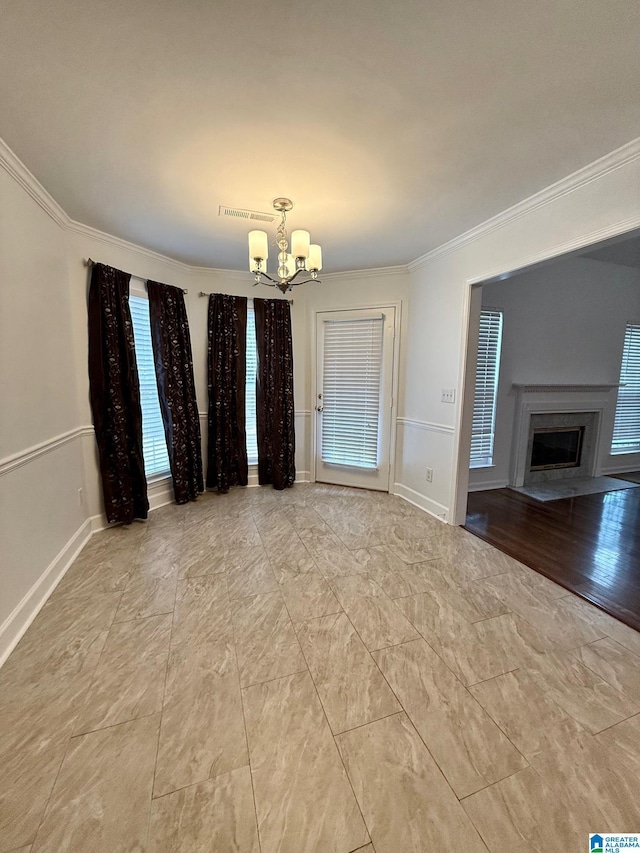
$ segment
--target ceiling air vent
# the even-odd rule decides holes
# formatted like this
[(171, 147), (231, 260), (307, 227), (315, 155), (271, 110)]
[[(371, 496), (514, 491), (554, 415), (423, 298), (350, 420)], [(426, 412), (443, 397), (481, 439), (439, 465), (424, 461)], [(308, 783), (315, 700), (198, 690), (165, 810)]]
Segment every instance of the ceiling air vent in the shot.
[(267, 222), (274, 222), (279, 216), (275, 213), (264, 213), (250, 210), (235, 208), (223, 205), (219, 205), (219, 216), (230, 217), (240, 219)]

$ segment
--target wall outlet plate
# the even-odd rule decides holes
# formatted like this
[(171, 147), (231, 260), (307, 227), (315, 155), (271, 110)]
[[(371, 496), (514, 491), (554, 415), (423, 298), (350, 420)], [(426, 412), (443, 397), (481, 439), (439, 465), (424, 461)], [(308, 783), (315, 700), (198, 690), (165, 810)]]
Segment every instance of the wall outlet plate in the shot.
[(426, 468), (426, 474), (425, 474), (427, 483), (428, 482), (432, 482), (433, 480), (433, 469), (431, 468)]

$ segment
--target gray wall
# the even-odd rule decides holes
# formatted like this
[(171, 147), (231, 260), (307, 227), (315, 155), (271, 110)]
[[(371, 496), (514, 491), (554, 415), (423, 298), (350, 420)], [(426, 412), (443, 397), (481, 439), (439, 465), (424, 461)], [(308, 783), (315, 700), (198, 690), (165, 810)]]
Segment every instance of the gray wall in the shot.
[[(534, 271), (483, 287), (482, 307), (501, 308), (504, 312), (503, 345), (499, 380), (494, 467), (470, 470), (470, 487), (496, 488), (509, 481), (516, 398), (512, 383), (583, 383), (618, 383), (626, 322), (640, 320), (640, 270), (583, 258), (577, 258), (558, 262)], [(640, 454), (617, 456), (606, 455), (599, 461), (603, 471), (640, 469)], [(614, 406), (605, 417), (603, 446), (610, 447)]]

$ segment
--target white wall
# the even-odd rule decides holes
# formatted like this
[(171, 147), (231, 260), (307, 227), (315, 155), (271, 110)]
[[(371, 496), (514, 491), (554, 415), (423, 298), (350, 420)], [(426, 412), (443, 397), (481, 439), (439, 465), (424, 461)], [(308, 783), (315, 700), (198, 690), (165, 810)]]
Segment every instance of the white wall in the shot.
[(86, 520), (86, 508), (79, 503), (78, 490), (84, 487), (82, 443), (76, 393), (71, 307), (69, 293), (67, 234), (6, 171), (0, 169), (0, 636), (0, 662), (27, 624), (36, 606), (45, 598), (66, 560), (83, 539), (74, 540)]
[[(626, 322), (640, 318), (640, 270), (584, 258), (571, 258), (515, 276), (505, 281), (484, 285), (482, 289), (482, 306), (503, 309), (504, 323), (497, 406), (494, 467), (470, 470), (470, 487), (481, 483), (488, 489), (506, 484), (510, 478), (512, 443), (517, 395), (512, 383), (549, 384), (618, 384)], [(612, 456), (605, 450), (598, 460), (598, 467), (604, 471), (633, 470), (640, 465), (640, 454)], [(602, 425), (602, 448), (610, 448), (615, 410), (615, 391), (611, 395), (611, 405)]]
[[(468, 480), (468, 444), (460, 442), (471, 284), (490, 279), (640, 227), (640, 144), (634, 142), (491, 221), (411, 265), (410, 306), (406, 360), (407, 370), (404, 412), (407, 423), (403, 430), (402, 457), (397, 474), (398, 484), (421, 505), (458, 523), (463, 522)], [(441, 388), (457, 387), (456, 406), (439, 402)], [(434, 468), (433, 483), (427, 483), (424, 474), (426, 466)]]

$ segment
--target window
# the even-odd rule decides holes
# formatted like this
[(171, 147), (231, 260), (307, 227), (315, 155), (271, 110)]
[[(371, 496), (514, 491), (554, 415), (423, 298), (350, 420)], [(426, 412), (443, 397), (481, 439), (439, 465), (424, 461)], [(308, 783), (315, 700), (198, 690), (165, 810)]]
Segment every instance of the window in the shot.
[(503, 321), (502, 310), (482, 309), (480, 319), (473, 418), (470, 467), (484, 467), (492, 465), (493, 456), (498, 380)]
[(156, 475), (169, 473), (170, 467), (158, 396), (151, 337), (148, 299), (131, 295), (129, 301), (133, 325), (137, 365), (139, 377), (142, 414), (143, 444), (143, 453), (146, 478)]
[(258, 464), (257, 434), (256, 401), (257, 347), (256, 342), (255, 316), (253, 308), (250, 304), (248, 308), (247, 319), (246, 355), (246, 441), (248, 464)]
[(377, 470), (378, 463), (379, 424), (384, 320), (382, 315), (365, 319), (324, 320), (323, 328), (323, 407), (321, 457), (323, 462)]
[(611, 450), (612, 454), (640, 452), (640, 323), (628, 323), (626, 327), (620, 376), (620, 386), (618, 394)]

